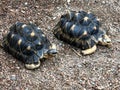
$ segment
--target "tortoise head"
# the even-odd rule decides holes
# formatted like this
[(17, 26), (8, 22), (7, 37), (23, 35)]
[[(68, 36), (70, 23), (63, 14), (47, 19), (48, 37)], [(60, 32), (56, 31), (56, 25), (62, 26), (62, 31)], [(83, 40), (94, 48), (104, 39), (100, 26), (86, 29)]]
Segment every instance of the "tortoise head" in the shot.
[(55, 56), (57, 53), (56, 45), (54, 44), (52, 44), (49, 49), (44, 51), (44, 56), (42, 57), (46, 58), (49, 58)]
[(111, 46), (112, 44), (111, 40), (108, 36), (105, 31), (100, 30), (99, 32), (98, 39), (98, 44), (107, 46)]

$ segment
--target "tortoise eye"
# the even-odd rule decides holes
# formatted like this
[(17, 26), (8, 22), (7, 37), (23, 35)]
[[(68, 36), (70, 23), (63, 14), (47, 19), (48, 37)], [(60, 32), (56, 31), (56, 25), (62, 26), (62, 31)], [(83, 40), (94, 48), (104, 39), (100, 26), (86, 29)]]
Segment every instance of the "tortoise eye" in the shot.
[(102, 34), (102, 38), (105, 38), (105, 36), (106, 35)]

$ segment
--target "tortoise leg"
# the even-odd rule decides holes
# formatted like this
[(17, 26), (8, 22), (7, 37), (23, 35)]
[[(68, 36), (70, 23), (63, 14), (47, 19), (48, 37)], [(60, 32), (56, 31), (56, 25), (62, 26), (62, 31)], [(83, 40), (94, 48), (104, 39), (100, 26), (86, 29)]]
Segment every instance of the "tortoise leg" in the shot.
[(40, 65), (40, 61), (39, 59), (38, 64), (25, 64), (25, 67), (28, 69), (34, 69), (39, 67)]
[(57, 54), (57, 48), (55, 44), (53, 44), (48, 48), (50, 48), (47, 52), (48, 55), (52, 55), (53, 56)]
[(91, 54), (95, 52), (97, 48), (95, 44), (94, 46), (88, 49), (84, 50), (81, 51), (83, 55), (86, 55)]
[(47, 59), (48, 58), (50, 58), (56, 55), (57, 53), (56, 45), (54, 44), (52, 44), (47, 51), (44, 52), (44, 56), (43, 57)]

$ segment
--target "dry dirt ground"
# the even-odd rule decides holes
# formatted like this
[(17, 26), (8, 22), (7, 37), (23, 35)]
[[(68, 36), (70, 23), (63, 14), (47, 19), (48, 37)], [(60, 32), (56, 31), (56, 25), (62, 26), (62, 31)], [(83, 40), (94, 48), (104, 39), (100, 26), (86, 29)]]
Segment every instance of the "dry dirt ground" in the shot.
[[(7, 53), (2, 49), (0, 47), (0, 90), (120, 90), (120, 0), (0, 0), (0, 41), (2, 41), (3, 35), (9, 31), (9, 27), (14, 23), (17, 21), (25, 22), (26, 23), (31, 21), (39, 26), (49, 39), (50, 41), (55, 43), (59, 52), (54, 58), (47, 60), (41, 60), (42, 64), (41, 64), (40, 68), (39, 68), (35, 70), (28, 70), (24, 68), (24, 64)], [(105, 29), (112, 40), (113, 46), (110, 48), (100, 46), (99, 45), (97, 50), (94, 54), (85, 56), (78, 56), (73, 49), (75, 47), (72, 47), (60, 41), (55, 38), (52, 32), (52, 30), (54, 26), (57, 22), (62, 14), (67, 13), (65, 12), (70, 9), (71, 10), (77, 10), (75, 11), (83, 10), (92, 12), (100, 18), (102, 24), (102, 28)], [(75, 51), (79, 53), (79, 48)]]

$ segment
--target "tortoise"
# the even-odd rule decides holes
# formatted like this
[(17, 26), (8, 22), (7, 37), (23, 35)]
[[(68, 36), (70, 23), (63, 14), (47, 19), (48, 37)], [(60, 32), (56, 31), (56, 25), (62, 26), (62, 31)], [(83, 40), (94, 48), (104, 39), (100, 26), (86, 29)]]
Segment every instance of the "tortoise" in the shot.
[(96, 51), (97, 47), (95, 46), (98, 44), (100, 45), (111, 46), (111, 40), (106, 33), (106, 31), (101, 28), (101, 24), (99, 20), (93, 13), (89, 12), (87, 12), (82, 10), (80, 11), (68, 11), (68, 13), (64, 14), (61, 16), (59, 21), (53, 29), (53, 34), (54, 32), (55, 37), (62, 41), (67, 43), (71, 45), (81, 49), (81, 53), (84, 55), (92, 54), (92, 53)]
[(44, 58), (48, 58), (54, 56), (56, 54), (57, 54), (56, 46), (55, 44), (51, 44), (49, 40), (45, 37), (45, 35), (41, 30), (41, 29), (34, 24), (32, 23), (28, 23), (28, 24), (20, 22), (17, 22), (10, 27), (10, 31), (3, 39), (2, 45), (3, 49), (11, 54), (18, 59), (24, 62), (26, 68), (29, 69), (34, 69), (39, 67), (40, 65), (40, 60)]

